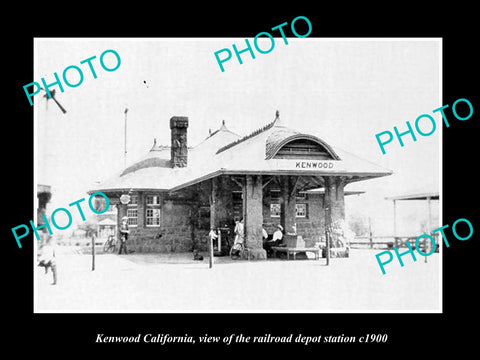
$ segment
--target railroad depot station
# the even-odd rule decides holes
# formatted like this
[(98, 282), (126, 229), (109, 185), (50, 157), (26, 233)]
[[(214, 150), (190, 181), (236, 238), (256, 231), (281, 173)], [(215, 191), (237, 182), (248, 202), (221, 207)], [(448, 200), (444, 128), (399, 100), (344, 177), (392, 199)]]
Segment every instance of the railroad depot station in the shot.
[[(127, 216), (130, 229), (128, 247), (136, 252), (190, 252), (195, 249), (205, 251), (208, 246), (208, 234), (212, 226), (221, 234), (221, 240), (215, 244), (215, 251), (227, 254), (233, 243), (235, 218), (243, 218), (246, 248), (250, 259), (266, 259), (266, 253), (263, 248), (262, 227), (266, 230), (270, 237), (280, 223), (284, 230), (284, 241), (290, 237), (301, 238), (306, 247), (318, 246), (327, 240), (331, 249), (345, 247), (345, 239), (342, 232), (345, 216), (344, 196), (350, 194), (345, 188), (349, 183), (390, 175), (390, 171), (326, 143), (318, 137), (283, 126), (277, 110), (275, 120), (246, 136), (240, 136), (229, 130), (223, 121), (218, 131), (206, 131), (206, 138), (200, 143), (192, 147), (187, 145), (189, 118), (176, 116), (170, 118), (171, 140), (170, 146), (154, 144), (146, 156), (125, 169), (120, 173), (91, 189), (90, 194), (100, 191), (108, 196), (111, 206), (117, 206), (117, 229), (123, 216)], [(129, 202), (119, 200), (123, 195), (129, 195)]]

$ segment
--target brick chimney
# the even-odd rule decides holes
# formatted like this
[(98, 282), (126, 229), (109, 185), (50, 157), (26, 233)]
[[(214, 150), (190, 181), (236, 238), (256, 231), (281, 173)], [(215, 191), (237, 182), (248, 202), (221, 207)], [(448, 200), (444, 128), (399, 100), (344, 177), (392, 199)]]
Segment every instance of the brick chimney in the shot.
[(188, 154), (187, 143), (187, 139), (188, 117), (175, 116), (170, 119), (171, 137), (171, 163), (173, 168), (178, 167), (186, 167), (187, 165)]

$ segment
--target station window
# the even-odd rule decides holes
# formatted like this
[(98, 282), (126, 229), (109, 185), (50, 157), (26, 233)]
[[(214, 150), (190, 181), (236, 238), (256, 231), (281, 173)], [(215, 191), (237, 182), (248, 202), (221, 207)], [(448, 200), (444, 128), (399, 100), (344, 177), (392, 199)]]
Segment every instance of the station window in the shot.
[(133, 206), (131, 207), (135, 206), (135, 208), (138, 204), (138, 195), (132, 195), (130, 198), (130, 203), (129, 201), (128, 206)]
[(138, 196), (133, 194), (130, 198), (130, 202), (128, 203), (127, 214), (128, 219), (127, 222), (129, 226), (137, 226), (138, 222)]
[(149, 226), (159, 226), (160, 224), (160, 209), (152, 208), (154, 209), (146, 209), (146, 225)]
[(160, 196), (156, 195), (150, 195), (146, 196), (146, 213), (145, 211), (146, 226), (160, 226)]
[(149, 205), (160, 205), (160, 196), (157, 195), (153, 196), (149, 196), (151, 195), (147, 196), (146, 197), (146, 204)]
[(270, 217), (275, 218), (279, 218), (281, 213), (280, 200), (280, 190), (272, 189), (270, 191)]
[(297, 140), (293, 140), (286, 144), (276, 153), (275, 158), (292, 159), (306, 158), (313, 159), (331, 159), (332, 157), (329, 152), (326, 148), (315, 141), (310, 140), (306, 139), (299, 139)]
[(273, 203), (271, 204), (270, 205), (270, 216), (274, 218), (279, 218), (280, 216), (281, 211), (280, 204), (278, 203)]
[(296, 217), (299, 218), (306, 218), (307, 216), (307, 204), (305, 203), (298, 203), (295, 205), (296, 209)]
[(138, 212), (137, 208), (128, 208), (127, 211), (127, 215), (128, 219), (127, 222), (129, 226), (137, 226)]
[(270, 190), (270, 198), (272, 203), (276, 203), (279, 202), (280, 198), (280, 190)]

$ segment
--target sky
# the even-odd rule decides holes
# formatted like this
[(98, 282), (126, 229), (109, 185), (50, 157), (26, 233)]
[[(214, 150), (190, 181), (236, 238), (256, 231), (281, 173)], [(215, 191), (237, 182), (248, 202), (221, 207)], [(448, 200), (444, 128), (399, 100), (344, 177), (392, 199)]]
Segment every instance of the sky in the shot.
[[(208, 134), (208, 129), (217, 130), (223, 119), (231, 131), (244, 136), (272, 121), (278, 109), (283, 125), (317, 136), (326, 142), (393, 171), (391, 176), (350, 184), (345, 189), (366, 191), (362, 195), (345, 197), (347, 215), (356, 213), (371, 217), (375, 234), (393, 234), (393, 206), (385, 197), (403, 194), (415, 190), (439, 190), (442, 128), (439, 114), (431, 111), (441, 106), (441, 39), (404, 39), (288, 38), (288, 46), (279, 38), (275, 38), (275, 47), (269, 54), (261, 54), (254, 50), (256, 58), (252, 59), (248, 52), (242, 55), (243, 64), (239, 64), (234, 55), (230, 61), (224, 63), (225, 72), (221, 72), (213, 52), (236, 45), (240, 50), (246, 46), (244, 38), (169, 38), (165, 39), (113, 38), (36, 38), (35, 42), (34, 81), (40, 82), (42, 76), (48, 84), (54, 81), (54, 71), (61, 77), (66, 66), (75, 65), (83, 69), (84, 81), (74, 89), (65, 85), (63, 94), (56, 86), (56, 98), (68, 112), (64, 115), (52, 100), (46, 101), (42, 94), (34, 96), (36, 132), (36, 178), (38, 183), (52, 185), (52, 198), (46, 213), (87, 196), (86, 191), (94, 187), (95, 182), (112, 176), (124, 167), (124, 111), (127, 107), (127, 166), (145, 155), (152, 146), (155, 137), (159, 144), (170, 145), (169, 119), (173, 116), (189, 116), (188, 145), (192, 146), (202, 141)], [(413, 125), (420, 114), (431, 114), (437, 121), (437, 131), (428, 137), (417, 136), (416, 143), (406, 135), (404, 148), (395, 141), (386, 146), (386, 155), (381, 153), (375, 134), (388, 130), (393, 132), (393, 126), (406, 130), (406, 120)], [(427, 213), (424, 203), (401, 204), (399, 233), (411, 231), (408, 223)], [(100, 55), (107, 49), (114, 49), (122, 60), (117, 70), (110, 72), (103, 70), (99, 62)], [(98, 77), (94, 79), (87, 65), (79, 62), (96, 55), (92, 62)], [(109, 53), (104, 58), (108, 67), (115, 66), (115, 58)], [(269, 39), (259, 42), (261, 49), (268, 49)], [(69, 71), (69, 81), (76, 83), (75, 71)]]

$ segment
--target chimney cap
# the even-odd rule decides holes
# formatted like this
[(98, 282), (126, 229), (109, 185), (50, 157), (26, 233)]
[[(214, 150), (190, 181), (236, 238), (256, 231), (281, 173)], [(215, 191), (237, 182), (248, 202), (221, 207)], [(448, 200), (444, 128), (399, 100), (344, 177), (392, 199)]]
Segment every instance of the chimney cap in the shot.
[(170, 120), (170, 127), (171, 129), (176, 128), (188, 128), (188, 117), (182, 116), (173, 116)]

